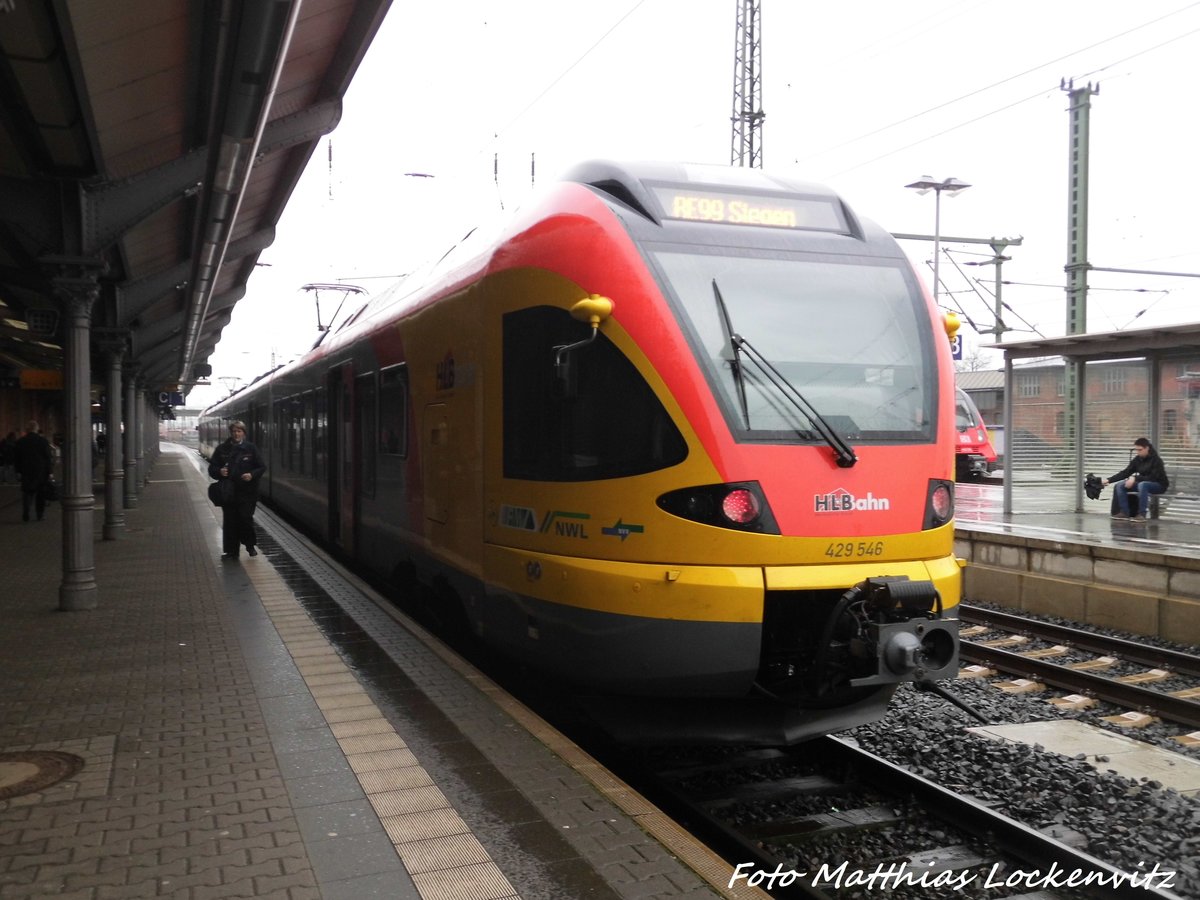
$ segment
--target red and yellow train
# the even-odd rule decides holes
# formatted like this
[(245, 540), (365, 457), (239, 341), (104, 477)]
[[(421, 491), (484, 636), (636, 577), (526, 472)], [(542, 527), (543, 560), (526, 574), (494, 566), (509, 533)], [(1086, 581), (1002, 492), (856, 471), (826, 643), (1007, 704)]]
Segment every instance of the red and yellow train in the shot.
[(960, 481), (982, 478), (988, 475), (997, 462), (998, 457), (981, 414), (969, 395), (961, 388), (957, 388), (955, 412), (957, 437), (955, 446), (956, 478)]
[(423, 277), (410, 277), (375, 297), (309, 354), (206, 411), (200, 441), (211, 449), (232, 419), (243, 419), (269, 462), (263, 495), (347, 556), (387, 578), (435, 586), (440, 602), (457, 604), (480, 639), (592, 696), (596, 710), (619, 709), (627, 738), (790, 743), (878, 718), (900, 682), (954, 677), (962, 564), (953, 554), (955, 383), (943, 322), (893, 239), (828, 190), (749, 169), (595, 162), (579, 166), (497, 234), (473, 233)]

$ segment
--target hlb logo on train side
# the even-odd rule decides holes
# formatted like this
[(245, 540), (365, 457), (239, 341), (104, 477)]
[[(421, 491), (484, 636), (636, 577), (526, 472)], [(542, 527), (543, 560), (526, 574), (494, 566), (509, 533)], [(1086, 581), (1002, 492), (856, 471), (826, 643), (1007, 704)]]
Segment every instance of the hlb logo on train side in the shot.
[(819, 513), (863, 511), (885, 511), (890, 509), (890, 499), (876, 497), (869, 491), (865, 497), (856, 497), (844, 488), (840, 488), (832, 492), (824, 494), (814, 495), (814, 512)]

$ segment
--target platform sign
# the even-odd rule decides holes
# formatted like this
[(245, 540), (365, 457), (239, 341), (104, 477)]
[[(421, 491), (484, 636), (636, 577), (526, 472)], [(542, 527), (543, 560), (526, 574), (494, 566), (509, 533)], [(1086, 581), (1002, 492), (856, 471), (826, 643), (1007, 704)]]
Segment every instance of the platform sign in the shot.
[(158, 395), (158, 402), (160, 406), (181, 406), (185, 403), (181, 392), (167, 391), (161, 391)]
[(62, 370), (51, 370), (21, 369), (20, 374), (20, 387), (24, 390), (62, 390), (64, 385)]
[(963, 351), (962, 334), (956, 334), (951, 340), (952, 359), (959, 361), (963, 360)]

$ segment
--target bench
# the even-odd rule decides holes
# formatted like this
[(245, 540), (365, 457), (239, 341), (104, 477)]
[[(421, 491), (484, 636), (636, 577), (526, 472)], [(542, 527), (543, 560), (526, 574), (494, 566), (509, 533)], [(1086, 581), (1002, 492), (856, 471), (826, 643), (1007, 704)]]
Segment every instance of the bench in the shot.
[(1151, 497), (1149, 518), (1158, 518), (1166, 514), (1169, 518), (1176, 519), (1200, 521), (1200, 473), (1189, 471), (1174, 473), (1168, 470), (1171, 481), (1166, 492)]

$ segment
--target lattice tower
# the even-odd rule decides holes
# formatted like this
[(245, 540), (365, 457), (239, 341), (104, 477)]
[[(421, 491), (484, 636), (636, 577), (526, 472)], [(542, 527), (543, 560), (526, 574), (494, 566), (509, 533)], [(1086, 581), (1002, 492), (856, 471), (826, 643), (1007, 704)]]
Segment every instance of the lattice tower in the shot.
[(761, 17), (759, 0), (736, 0), (737, 6), (732, 126), (731, 165), (762, 168), (762, 128), (765, 115), (762, 110), (761, 59)]

